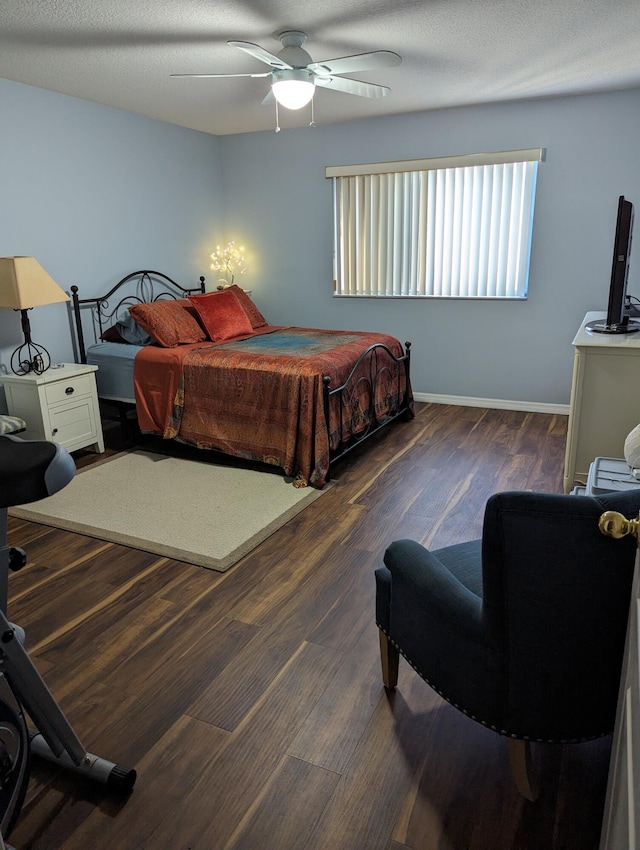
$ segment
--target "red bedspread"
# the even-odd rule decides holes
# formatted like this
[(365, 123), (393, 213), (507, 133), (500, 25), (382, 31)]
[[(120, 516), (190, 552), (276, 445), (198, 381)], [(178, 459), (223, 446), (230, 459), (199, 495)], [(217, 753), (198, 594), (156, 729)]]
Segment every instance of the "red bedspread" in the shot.
[[(279, 466), (299, 483), (323, 487), (329, 466), (329, 445), (338, 440), (340, 415), (345, 431), (367, 428), (368, 382), (356, 383), (347, 407), (331, 406), (331, 439), (327, 433), (323, 402), (323, 376), (330, 376), (332, 388), (344, 383), (361, 353), (375, 343), (383, 343), (397, 358), (404, 353), (400, 341), (386, 334), (294, 328), (269, 328), (248, 338), (216, 344), (200, 343), (165, 349), (153, 346), (144, 347), (135, 358), (134, 378), (138, 419), (142, 430), (239, 457)], [(384, 415), (401, 404), (405, 390), (404, 368), (398, 369), (390, 356), (381, 348), (375, 370), (381, 377), (376, 394), (376, 415)]]

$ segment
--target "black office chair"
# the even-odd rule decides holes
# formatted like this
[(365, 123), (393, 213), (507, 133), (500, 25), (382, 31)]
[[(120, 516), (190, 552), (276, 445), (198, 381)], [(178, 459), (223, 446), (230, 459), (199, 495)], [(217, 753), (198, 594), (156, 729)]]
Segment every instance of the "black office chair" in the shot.
[(499, 493), (487, 500), (482, 538), (431, 552), (413, 540), (400, 540), (391, 544), (384, 555), (385, 566), (376, 570), (376, 621), (379, 628), (384, 685), (396, 688), (399, 656), (403, 655), (423, 679), (456, 708), (508, 739), (509, 758), (516, 783), (523, 796), (534, 800), (537, 792), (530, 768), (530, 742), (576, 743), (607, 735), (613, 731), (635, 559), (635, 541), (630, 538), (615, 540), (600, 533), (598, 518), (609, 509), (634, 519), (640, 512), (640, 489), (597, 497), (516, 492)]

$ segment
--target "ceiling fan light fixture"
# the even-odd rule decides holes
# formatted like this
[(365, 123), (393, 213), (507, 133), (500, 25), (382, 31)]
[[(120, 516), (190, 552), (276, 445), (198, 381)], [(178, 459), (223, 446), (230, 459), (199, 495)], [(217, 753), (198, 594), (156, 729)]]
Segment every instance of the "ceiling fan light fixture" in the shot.
[(315, 90), (315, 85), (312, 72), (306, 69), (294, 69), (290, 70), (279, 70), (274, 72), (271, 87), (275, 98), (282, 107), (292, 110), (300, 109), (307, 105), (313, 98)]

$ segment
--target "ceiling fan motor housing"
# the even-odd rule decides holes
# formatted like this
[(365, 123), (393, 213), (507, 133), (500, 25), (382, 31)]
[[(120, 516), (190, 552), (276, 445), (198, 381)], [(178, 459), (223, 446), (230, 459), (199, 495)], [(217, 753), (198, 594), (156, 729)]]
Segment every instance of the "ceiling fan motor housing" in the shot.
[(313, 72), (305, 68), (295, 68), (291, 70), (285, 69), (282, 70), (276, 69), (272, 72), (272, 84), (282, 81), (298, 81), (314, 83), (314, 76)]
[(278, 57), (294, 68), (304, 68), (313, 62), (311, 56), (302, 47), (307, 38), (306, 34), (301, 31), (285, 31), (278, 36), (284, 48), (278, 53)]

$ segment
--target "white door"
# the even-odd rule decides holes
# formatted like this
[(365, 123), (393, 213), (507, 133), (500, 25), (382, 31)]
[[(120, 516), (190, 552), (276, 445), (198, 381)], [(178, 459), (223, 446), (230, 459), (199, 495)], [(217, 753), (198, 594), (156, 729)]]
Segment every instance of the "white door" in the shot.
[(640, 612), (640, 557), (637, 552), (626, 645), (612, 750), (600, 846), (600, 850), (638, 850), (640, 835)]

